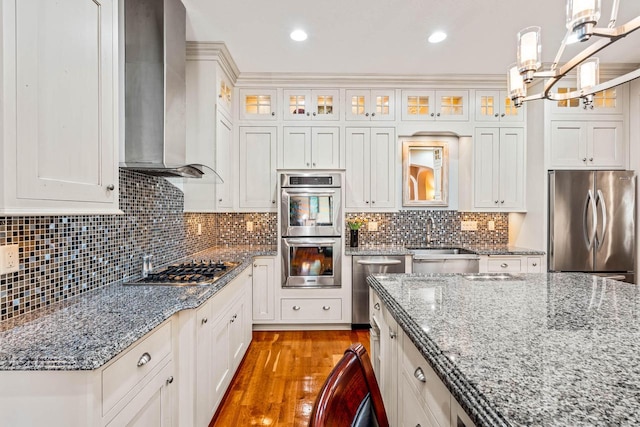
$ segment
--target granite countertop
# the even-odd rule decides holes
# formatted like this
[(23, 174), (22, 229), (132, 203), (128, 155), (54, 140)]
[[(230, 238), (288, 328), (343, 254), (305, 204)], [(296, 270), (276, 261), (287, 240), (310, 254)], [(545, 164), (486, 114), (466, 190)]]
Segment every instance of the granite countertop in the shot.
[[(458, 248), (467, 250), (479, 255), (545, 255), (544, 251), (529, 249), (506, 245), (471, 245), (449, 246), (427, 245), (422, 248)], [(413, 255), (412, 248), (416, 248), (416, 246), (390, 245), (363, 245), (358, 247), (346, 247), (345, 252), (346, 256), (361, 255), (368, 255), (372, 256), (379, 255)]]
[(640, 290), (638, 286), (579, 273), (517, 274), (510, 280), (471, 281), (461, 275), (447, 274), (437, 275), (415, 274), (370, 276), (368, 280), (372, 288), (378, 292), (398, 323), (438, 374), (454, 396), (478, 426), (557, 426), (640, 425)]
[(242, 263), (213, 285), (180, 287), (162, 286), (124, 286), (119, 282), (91, 291), (67, 301), (2, 324), (0, 335), (0, 370), (90, 370), (98, 368), (180, 310), (196, 308), (208, 300), (251, 264), (253, 256), (277, 256), (276, 246), (232, 246), (228, 247), (214, 247), (192, 255), (183, 259), (236, 261)]

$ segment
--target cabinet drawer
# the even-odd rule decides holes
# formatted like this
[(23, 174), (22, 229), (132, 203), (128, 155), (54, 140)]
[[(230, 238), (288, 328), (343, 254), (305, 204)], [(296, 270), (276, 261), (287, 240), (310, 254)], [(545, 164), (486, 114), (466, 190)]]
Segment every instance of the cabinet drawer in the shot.
[(411, 379), (407, 376), (406, 372), (402, 372), (401, 378), (398, 406), (398, 411), (399, 425), (403, 427), (423, 426), (425, 427), (430, 426), (443, 427), (448, 426), (448, 418), (447, 424), (443, 424), (434, 418), (433, 414), (424, 405), (419, 397), (417, 397), (411, 385)]
[[(131, 390), (142, 380), (150, 374), (171, 352), (171, 322), (168, 322), (129, 349), (115, 362), (103, 370), (102, 374), (103, 414), (105, 414), (111, 409)], [(151, 357), (145, 362), (142, 356), (146, 354)]]
[(539, 257), (528, 257), (527, 260), (527, 272), (530, 273), (538, 273), (542, 272), (541, 262), (541, 258)]
[(402, 364), (403, 368), (403, 374), (412, 387), (425, 402), (430, 412), (435, 418), (439, 425), (448, 425), (450, 414), (450, 393), (446, 387), (407, 336), (403, 334), (402, 340), (403, 356)]
[(334, 299), (281, 299), (281, 313), (283, 320), (308, 320), (312, 321), (319, 320), (341, 320), (342, 316), (342, 300), (338, 298)]
[(520, 258), (489, 258), (487, 266), (487, 272), (521, 272), (522, 268), (522, 262)]

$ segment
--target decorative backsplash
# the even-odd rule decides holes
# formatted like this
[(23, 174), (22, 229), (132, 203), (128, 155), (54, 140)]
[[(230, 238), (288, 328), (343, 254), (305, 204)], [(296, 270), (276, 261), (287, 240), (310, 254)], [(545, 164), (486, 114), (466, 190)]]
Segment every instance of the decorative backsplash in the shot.
[[(399, 212), (389, 213), (350, 213), (346, 215), (347, 219), (358, 217), (377, 222), (378, 231), (367, 231), (367, 225), (362, 226), (358, 234), (359, 245), (392, 245), (421, 246), (426, 244), (427, 220), (432, 217), (434, 225), (431, 231), (431, 244), (445, 246), (470, 245), (506, 245), (508, 241), (508, 213), (476, 213), (439, 210), (404, 210)], [(477, 231), (461, 231), (461, 221), (477, 221)], [(488, 221), (494, 221), (494, 230), (488, 230)], [(348, 232), (345, 234), (347, 247), (350, 237)]]
[[(114, 282), (140, 275), (143, 254), (154, 254), (153, 265), (161, 266), (215, 245), (276, 245), (278, 237), (276, 213), (183, 213), (183, 193), (164, 179), (122, 170), (120, 174), (120, 205), (123, 215), (87, 215), (0, 217), (0, 245), (20, 244), (20, 271), (0, 276), (0, 321), (4, 321)], [(428, 211), (412, 210), (393, 213), (371, 213), (347, 214), (347, 218), (358, 216), (378, 222), (378, 232), (368, 232), (365, 227), (360, 231), (359, 244), (420, 245), (425, 243), (427, 217), (433, 217), (435, 225), (431, 243), (445, 245), (470, 244), (506, 244), (508, 240), (508, 214), (463, 213), (452, 211)], [(460, 232), (460, 220), (478, 220), (478, 231)], [(495, 221), (495, 231), (489, 231), (486, 224), (490, 220)], [(247, 222), (253, 222), (253, 231), (247, 231)], [(347, 242), (348, 246), (349, 233), (345, 233)], [(198, 223), (202, 232), (198, 236)]]

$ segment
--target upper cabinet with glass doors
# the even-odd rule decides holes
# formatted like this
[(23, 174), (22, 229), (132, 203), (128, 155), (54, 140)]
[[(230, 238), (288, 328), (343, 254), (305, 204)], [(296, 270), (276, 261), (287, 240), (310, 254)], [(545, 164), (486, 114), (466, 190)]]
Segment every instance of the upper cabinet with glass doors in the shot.
[(402, 120), (435, 120), (458, 121), (468, 121), (469, 117), (469, 100), (468, 91), (464, 90), (402, 90)]
[(485, 122), (524, 122), (525, 105), (517, 109), (509, 96), (507, 91), (496, 91), (476, 91), (475, 100), (475, 120)]
[(284, 97), (284, 120), (339, 120), (339, 90), (334, 90), (330, 89), (324, 90), (299, 90), (294, 89), (283, 91)]
[(373, 90), (359, 89), (357, 90), (346, 90), (345, 95), (345, 116), (346, 120), (382, 121), (395, 119), (395, 115), (394, 90)]
[(276, 89), (240, 89), (240, 120), (277, 120), (277, 106)]
[[(585, 109), (580, 98), (560, 101), (550, 102), (551, 114), (623, 114), (625, 101), (628, 94), (628, 85), (619, 86), (595, 93), (592, 107)], [(575, 91), (577, 86), (575, 83), (564, 84), (563, 86), (561, 81), (552, 90), (560, 94)]]

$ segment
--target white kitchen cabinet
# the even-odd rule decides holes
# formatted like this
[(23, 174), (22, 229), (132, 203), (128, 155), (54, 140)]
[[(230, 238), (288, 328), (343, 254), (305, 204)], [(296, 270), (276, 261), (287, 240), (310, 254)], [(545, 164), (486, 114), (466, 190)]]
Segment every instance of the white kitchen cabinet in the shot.
[[(549, 101), (549, 112), (553, 115), (574, 115), (574, 117), (608, 114), (622, 114), (627, 103), (628, 95), (628, 85), (622, 85), (594, 94), (594, 99), (591, 108), (585, 108), (581, 99), (577, 98), (561, 101)], [(566, 83), (560, 83), (554, 86), (553, 91), (560, 94), (575, 91), (577, 86), (574, 81), (566, 80)]]
[(240, 89), (239, 93), (240, 101), (240, 112), (239, 116), (241, 120), (277, 120), (277, 91), (274, 89), (250, 89)]
[(475, 120), (479, 122), (523, 122), (525, 117), (526, 105), (516, 108), (507, 91), (493, 90), (495, 91), (475, 91)]
[(261, 257), (254, 259), (253, 265), (252, 282), (253, 290), (252, 294), (253, 302), (252, 306), (253, 312), (253, 318), (254, 322), (265, 321), (271, 321), (275, 320), (275, 293), (276, 289), (275, 262), (274, 258)]
[(2, 424), (17, 427), (43, 425), (55, 427), (116, 426), (128, 426), (161, 427), (177, 425), (177, 394), (174, 390), (177, 384), (175, 380), (176, 374), (174, 346), (176, 336), (173, 317), (151, 331), (99, 369), (84, 371), (0, 371), (0, 380), (4, 386), (0, 388), (0, 409), (3, 419)]
[(381, 208), (393, 208), (395, 204), (396, 172), (396, 149), (395, 130), (391, 128), (346, 128), (345, 154), (346, 172), (345, 185), (347, 209), (368, 209), (373, 210)]
[(477, 128), (475, 133), (473, 161), (474, 179), (473, 183), (474, 193), (474, 208), (479, 209), (510, 211), (519, 211), (525, 209), (525, 155), (524, 129), (520, 128)]
[(475, 425), (471, 419), (461, 406), (456, 399), (452, 398), (451, 401), (451, 406), (450, 427), (475, 427)]
[(191, 379), (195, 384), (195, 417), (197, 426), (207, 426), (215, 413), (246, 351), (251, 340), (250, 294), (251, 290), (251, 268), (244, 271), (229, 284), (217, 295), (210, 299), (207, 303), (196, 310), (195, 318), (196, 336), (195, 370)]
[(539, 256), (501, 255), (490, 255), (486, 256), (480, 256), (479, 265), (479, 273), (539, 273), (544, 271), (542, 264), (543, 258)]
[(240, 144), (239, 151), (240, 155), (239, 174), (239, 208), (257, 210), (276, 211), (276, 193), (277, 189), (276, 164), (277, 153), (276, 138), (277, 127), (258, 127), (246, 126), (240, 128)]
[(584, 120), (576, 121), (552, 120), (551, 125), (551, 133), (549, 145), (549, 161), (550, 169), (574, 169), (578, 168), (595, 169), (625, 169), (628, 163), (628, 146), (622, 120), (596, 121), (588, 121)]
[(2, 143), (0, 198), (0, 215), (35, 214), (89, 214), (118, 212), (118, 36), (118, 2), (111, 0), (90, 2), (31, 0), (27, 1), (2, 1), (0, 14), (3, 45), (0, 59)]
[(433, 415), (425, 405), (423, 401), (420, 400), (411, 386), (409, 375), (403, 370), (400, 375), (400, 383), (398, 389), (398, 400), (399, 404), (398, 411), (398, 420), (397, 425), (401, 427), (436, 426), (445, 426), (448, 424), (439, 424)]
[(395, 94), (393, 90), (375, 90), (360, 89), (356, 90), (345, 90), (345, 116), (346, 120), (361, 120), (374, 121), (395, 120)]
[(331, 89), (304, 90), (296, 89), (286, 89), (283, 91), (284, 99), (284, 120), (312, 120), (316, 121), (331, 120), (339, 120), (339, 90)]
[(402, 120), (413, 120), (430, 121), (435, 120), (458, 121), (468, 121), (469, 117), (469, 98), (468, 91), (462, 90), (402, 90)]
[(183, 185), (185, 212), (212, 212), (234, 210), (234, 184), (237, 178), (233, 175), (238, 171), (233, 166), (233, 125), (230, 119), (231, 97), (231, 85), (229, 77), (224, 73), (218, 63), (207, 58), (191, 57), (186, 61), (186, 136), (187, 140), (186, 159), (188, 163), (204, 164), (214, 169), (222, 179), (221, 183), (206, 175), (202, 180), (187, 180)]
[(286, 169), (307, 169), (311, 168), (330, 169), (336, 169), (340, 167), (340, 154), (341, 150), (340, 139), (340, 129), (337, 127), (284, 127), (284, 134), (282, 146), (278, 153), (279, 167)]

